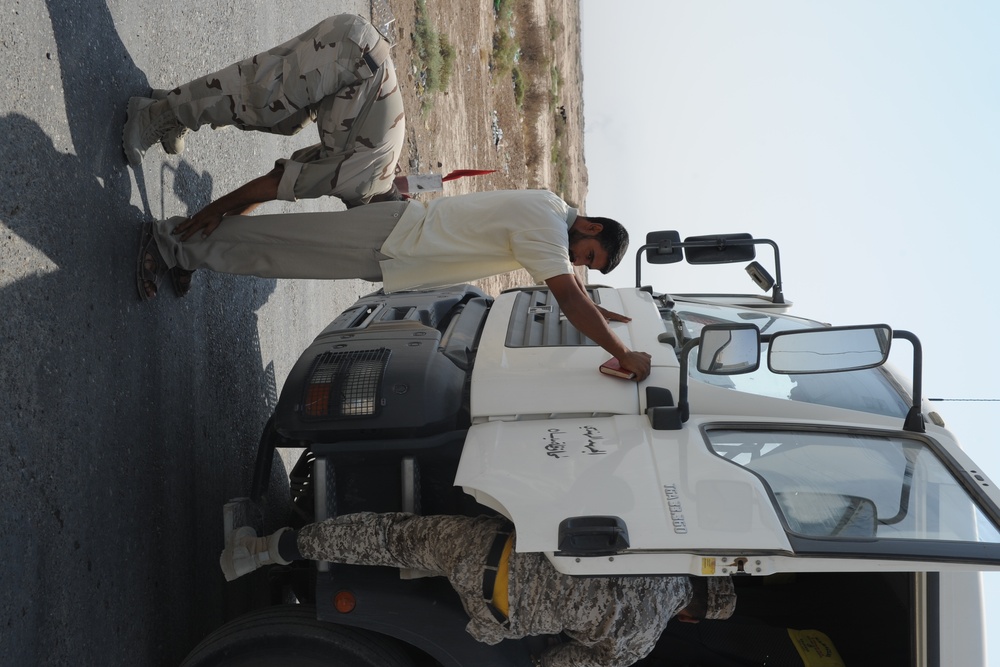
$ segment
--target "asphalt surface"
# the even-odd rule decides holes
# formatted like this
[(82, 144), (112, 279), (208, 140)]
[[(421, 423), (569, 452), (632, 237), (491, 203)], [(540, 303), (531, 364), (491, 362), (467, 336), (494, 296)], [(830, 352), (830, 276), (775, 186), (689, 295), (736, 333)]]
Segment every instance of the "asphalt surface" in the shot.
[[(222, 545), (221, 508), (226, 499), (247, 494), (258, 437), (297, 353), (341, 310), (374, 286), (359, 282), (278, 281), (198, 273), (193, 293), (181, 301), (166, 284), (154, 303), (139, 302), (134, 275), (140, 222), (190, 212), (268, 170), (276, 159), (317, 140), (311, 128), (292, 138), (205, 129), (190, 136), (184, 156), (166, 156), (155, 146), (137, 171), (126, 166), (119, 143), (128, 96), (173, 86), (284, 41), (328, 15), (340, 12), (369, 14), (368, 0), (322, 2), (95, 0), (7, 0), (0, 15), (0, 412), (0, 665), (177, 665), (199, 640), (239, 608), (244, 592), (224, 582), (216, 562)], [(339, 200), (267, 205), (267, 211), (340, 209)]]

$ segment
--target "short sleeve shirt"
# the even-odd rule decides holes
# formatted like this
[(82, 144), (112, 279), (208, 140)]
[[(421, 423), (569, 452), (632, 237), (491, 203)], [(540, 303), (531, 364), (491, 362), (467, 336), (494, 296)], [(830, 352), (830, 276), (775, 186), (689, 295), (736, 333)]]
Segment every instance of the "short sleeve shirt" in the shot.
[(437, 199), (426, 204), (411, 202), (380, 250), (391, 259), (380, 262), (386, 291), (431, 287), (465, 282), (521, 268), (525, 268), (537, 283), (556, 276), (574, 273), (568, 252), (569, 228), (577, 218), (578, 212), (553, 193), (541, 190), (483, 192)]

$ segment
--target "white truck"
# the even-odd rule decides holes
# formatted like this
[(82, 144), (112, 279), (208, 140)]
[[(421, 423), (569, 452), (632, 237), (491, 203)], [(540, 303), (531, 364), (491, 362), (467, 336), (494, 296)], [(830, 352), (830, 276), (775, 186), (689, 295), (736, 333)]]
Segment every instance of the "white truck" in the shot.
[[(641, 665), (898, 665), (906, 667), (983, 666), (985, 637), (980, 572), (1000, 567), (1000, 491), (921, 401), (921, 348), (915, 335), (882, 325), (835, 327), (791, 316), (783, 294), (777, 244), (743, 234), (681, 238), (677, 232), (654, 232), (636, 254), (636, 288), (587, 287), (593, 300), (632, 319), (612, 326), (629, 347), (652, 353), (652, 373), (641, 384), (597, 373), (607, 354), (570, 325), (544, 286), (510, 290), (493, 299), (469, 285), (436, 290), (367, 295), (338, 317), (304, 353), (286, 381), (272, 420), (263, 433), (250, 499), (227, 505), (227, 521), (238, 521), (265, 494), (275, 447), (304, 450), (290, 475), (291, 501), (303, 523), (360, 510), (506, 515), (516, 526), (518, 550), (544, 552), (559, 571), (580, 576), (663, 573), (733, 578), (740, 599), (734, 619), (668, 627), (656, 651)], [(446, 581), (385, 568), (298, 563), (254, 574), (285, 603), (254, 610), (214, 632), (189, 655), (184, 665), (528, 666), (532, 655), (560, 637), (529, 638), (488, 647), (465, 634), (466, 617)], [(752, 280), (768, 294), (671, 294), (641, 286), (641, 266), (685, 261), (694, 264), (745, 262)], [(912, 387), (886, 365), (890, 346), (902, 343), (912, 359)], [(774, 278), (755, 258), (761, 245), (772, 249)]]

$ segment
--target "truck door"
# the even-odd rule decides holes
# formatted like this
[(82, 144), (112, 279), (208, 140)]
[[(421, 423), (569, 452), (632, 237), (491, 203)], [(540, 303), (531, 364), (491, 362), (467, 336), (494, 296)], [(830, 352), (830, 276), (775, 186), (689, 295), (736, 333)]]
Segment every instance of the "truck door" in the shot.
[[(724, 562), (752, 562), (756, 574), (801, 571), (875, 570), (924, 571), (1000, 569), (1000, 518), (994, 485), (963, 455), (947, 432), (921, 434), (865, 428), (826, 428), (746, 422), (737, 424), (695, 420), (664, 442), (642, 426), (642, 417), (622, 416), (587, 420), (547, 420), (484, 424), (471, 429), (456, 481), (481, 502), (509, 516), (518, 528), (518, 550), (546, 552), (561, 571), (580, 574), (674, 573), (719, 574)], [(589, 532), (619, 533), (618, 542), (592, 554), (574, 545), (572, 530), (582, 530), (582, 545)]]

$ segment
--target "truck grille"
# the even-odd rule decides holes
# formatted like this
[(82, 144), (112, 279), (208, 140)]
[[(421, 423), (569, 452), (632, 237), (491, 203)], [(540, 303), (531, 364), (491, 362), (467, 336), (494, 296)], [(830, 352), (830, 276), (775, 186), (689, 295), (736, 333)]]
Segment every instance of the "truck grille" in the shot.
[(381, 390), (382, 379), (391, 351), (381, 347), (380, 349), (337, 352), (326, 352), (316, 357), (308, 373), (299, 412), (306, 418), (342, 418), (375, 416), (381, 406)]
[[(595, 346), (594, 342), (579, 332), (567, 319), (563, 318), (558, 302), (547, 288), (520, 291), (516, 296), (510, 319), (505, 343), (506, 347), (590, 346)], [(599, 303), (599, 298), (596, 290), (590, 289), (587, 293), (595, 303)]]

